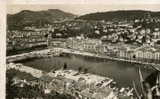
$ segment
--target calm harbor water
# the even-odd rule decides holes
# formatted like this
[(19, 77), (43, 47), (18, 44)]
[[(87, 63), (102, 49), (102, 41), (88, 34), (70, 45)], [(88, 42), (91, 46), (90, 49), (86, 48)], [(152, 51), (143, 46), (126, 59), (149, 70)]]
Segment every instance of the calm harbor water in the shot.
[(132, 88), (132, 81), (135, 81), (138, 86), (139, 84), (138, 68), (140, 67), (143, 75), (145, 78), (153, 72), (154, 72), (154, 70), (145, 68), (144, 66), (137, 64), (133, 64), (125, 62), (114, 61), (110, 60), (93, 58), (89, 57), (80, 56), (72, 55), (68, 55), (70, 56), (60, 57), (45, 58), (30, 60), (21, 62), (25, 65), (40, 69), (42, 69), (46, 71), (50, 71), (50, 70), (55, 68), (57, 69), (61, 68), (64, 64), (65, 63), (67, 63), (69, 69), (73, 69), (77, 70), (80, 67), (89, 69), (88, 70), (88, 72), (104, 76), (111, 78), (112, 78), (116, 81), (118, 86), (121, 87), (126, 87), (131, 86)]

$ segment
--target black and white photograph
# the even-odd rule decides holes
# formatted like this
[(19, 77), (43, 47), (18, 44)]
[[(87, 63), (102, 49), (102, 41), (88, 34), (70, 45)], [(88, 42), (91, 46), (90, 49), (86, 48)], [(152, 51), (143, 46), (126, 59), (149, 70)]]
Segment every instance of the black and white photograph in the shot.
[(160, 4), (84, 4), (8, 4), (6, 13), (6, 84), (5, 82), (6, 90), (6, 99), (160, 99)]

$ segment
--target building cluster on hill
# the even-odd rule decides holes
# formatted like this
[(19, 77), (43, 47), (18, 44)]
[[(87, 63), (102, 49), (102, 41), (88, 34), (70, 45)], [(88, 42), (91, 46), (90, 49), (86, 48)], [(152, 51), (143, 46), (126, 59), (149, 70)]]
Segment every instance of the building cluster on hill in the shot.
[(156, 45), (152, 46), (154, 45), (145, 44), (140, 46), (138, 45), (132, 45), (123, 43), (111, 44), (113, 43), (103, 42), (101, 40), (97, 39), (84, 38), (83, 36), (77, 36), (79, 37), (74, 37), (66, 39), (54, 39), (49, 41), (48, 44), (49, 48), (53, 48), (57, 47), (64, 48), (68, 48), (70, 49), (82, 51), (89, 52), (105, 56), (109, 56), (115, 58), (121, 58), (129, 60), (133, 60), (140, 61), (157, 63), (160, 59), (160, 46)]
[(31, 47), (36, 46), (47, 45), (47, 43), (50, 48), (52, 47), (56, 47), (69, 48), (77, 50), (86, 51), (107, 55), (114, 57), (124, 58), (128, 59), (139, 60), (144, 60), (156, 62), (160, 59), (159, 42), (160, 44), (160, 20), (158, 19), (153, 19), (149, 17), (144, 18), (146, 19), (136, 19), (132, 21), (128, 21), (126, 20), (118, 22), (114, 21), (96, 21), (74, 20), (66, 21), (50, 25), (46, 24), (44, 28), (37, 28), (33, 26), (29, 27), (25, 27), (23, 31), (14, 30), (10, 31), (7, 31), (7, 50), (18, 49), (22, 49)]
[(36, 31), (38, 30), (32, 31), (28, 31), (30, 30), (24, 31), (26, 30), (22, 31), (15, 30), (11, 31), (7, 31), (7, 50), (20, 49), (30, 48), (36, 46), (44, 45), (46, 44), (47, 36), (47, 31), (45, 30), (40, 30)]

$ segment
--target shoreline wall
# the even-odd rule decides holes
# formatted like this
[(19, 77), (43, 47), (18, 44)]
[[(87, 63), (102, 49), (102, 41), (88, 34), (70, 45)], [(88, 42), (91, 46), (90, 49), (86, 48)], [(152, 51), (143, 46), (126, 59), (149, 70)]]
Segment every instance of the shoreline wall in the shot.
[[(57, 48), (55, 49), (57, 50), (61, 50), (62, 52), (60, 53), (64, 53), (71, 54), (84, 56), (91, 57), (106, 59), (118, 61), (120, 61), (132, 63), (144, 65), (150, 66), (150, 67), (159, 71), (160, 71), (160, 64), (151, 63), (139, 61), (133, 60), (129, 60), (120, 58), (116, 58), (108, 56), (100, 55), (92, 53), (79, 51), (71, 49)], [(44, 49), (46, 50), (36, 51), (35, 51), (27, 53), (20, 54), (11, 56), (8, 56), (6, 59), (7, 62), (13, 62), (29, 59), (43, 57), (48, 56), (48, 53), (52, 50), (50, 49)]]

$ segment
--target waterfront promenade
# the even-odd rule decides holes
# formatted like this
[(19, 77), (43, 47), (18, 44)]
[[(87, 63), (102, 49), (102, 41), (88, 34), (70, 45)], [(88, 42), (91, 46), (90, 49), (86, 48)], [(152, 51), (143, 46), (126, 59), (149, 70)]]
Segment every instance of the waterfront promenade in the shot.
[(18, 61), (31, 58), (43, 57), (41, 56), (45, 57), (42, 55), (47, 55), (50, 50), (51, 49), (44, 49), (46, 50), (34, 51), (26, 53), (19, 54), (15, 55), (9, 56), (6, 57), (7, 62), (11, 62)]
[[(131, 60), (119, 58), (111, 57), (106, 55), (102, 55), (88, 52), (80, 51), (71, 49), (59, 48), (54, 48), (57, 50), (61, 50), (62, 53), (64, 53), (78, 55), (92, 57), (99, 58), (108, 59), (118, 61), (120, 61), (132, 63), (145, 65), (150, 66), (150, 67), (159, 71), (160, 71), (160, 64), (145, 62), (140, 61), (136, 60)], [(35, 51), (27, 53), (20, 54), (16, 55), (10, 56), (7, 57), (7, 62), (11, 62), (18, 61), (25, 59), (31, 58), (44, 57), (48, 55), (48, 53), (52, 50), (50, 49), (44, 49), (46, 50)]]
[(75, 50), (71, 49), (73, 50), (69, 49), (64, 49), (60, 48), (58, 49), (63, 50), (64, 53), (66, 53), (78, 55), (86, 56), (100, 58), (113, 60), (118, 61), (128, 62), (131, 63), (140, 64), (144, 65), (151, 66), (151, 68), (155, 69), (159, 71), (160, 71), (160, 64), (145, 62), (144, 62), (136, 60), (132, 60), (119, 58), (112, 57), (105, 55), (101, 55), (88, 52), (81, 51)]

